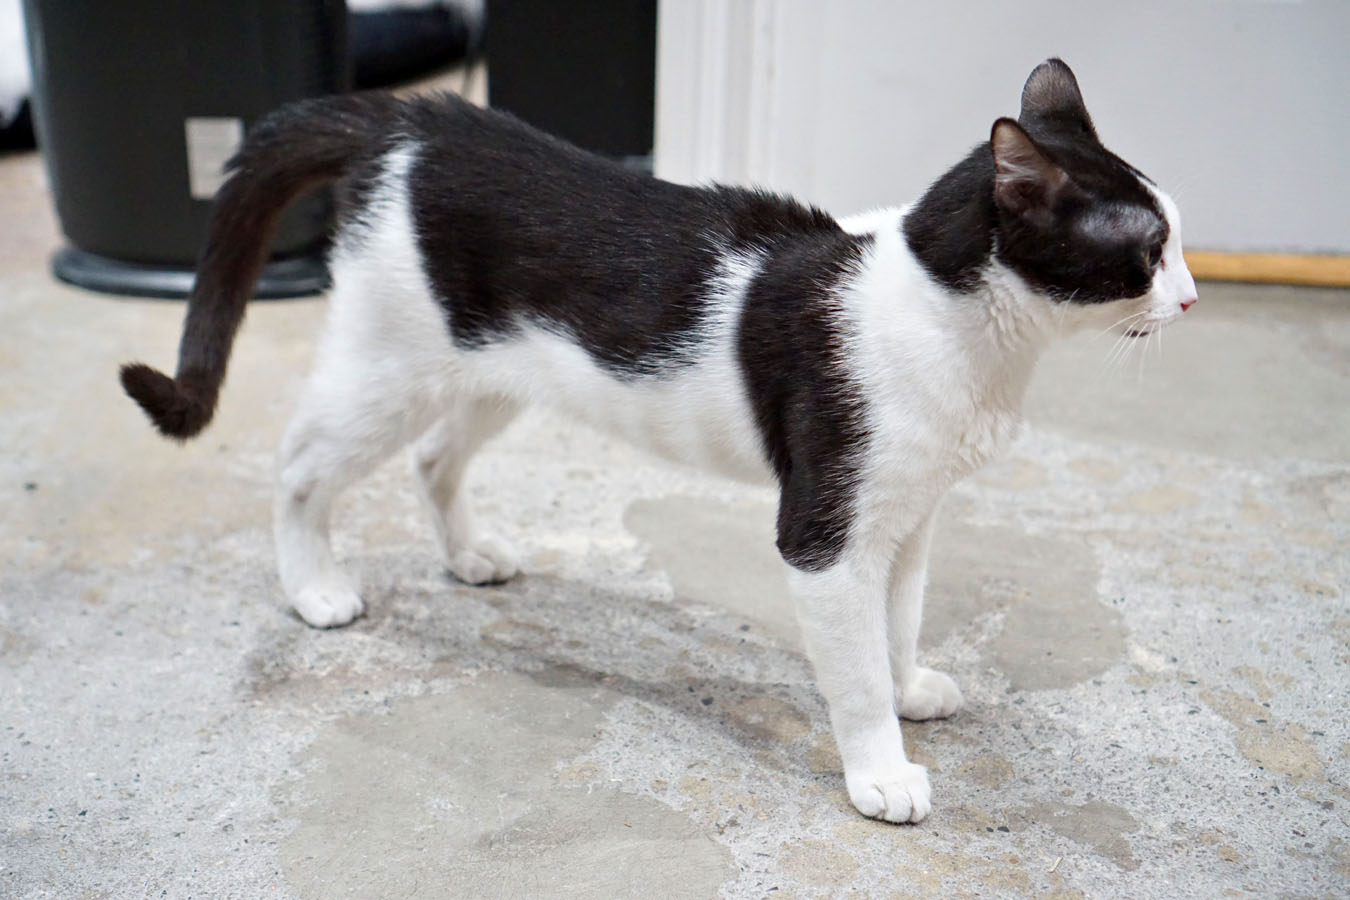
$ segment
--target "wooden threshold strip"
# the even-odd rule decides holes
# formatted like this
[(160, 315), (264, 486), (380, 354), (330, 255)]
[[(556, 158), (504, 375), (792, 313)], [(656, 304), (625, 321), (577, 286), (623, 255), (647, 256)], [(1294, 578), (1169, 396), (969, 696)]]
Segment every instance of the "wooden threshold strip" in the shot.
[(1205, 251), (1188, 251), (1184, 254), (1189, 268), (1195, 279), (1345, 287), (1350, 287), (1350, 256), (1213, 252)]

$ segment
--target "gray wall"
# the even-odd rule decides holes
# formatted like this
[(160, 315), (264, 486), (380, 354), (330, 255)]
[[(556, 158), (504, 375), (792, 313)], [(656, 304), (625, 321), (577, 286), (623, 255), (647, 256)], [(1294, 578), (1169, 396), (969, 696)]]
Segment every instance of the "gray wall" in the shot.
[[(1021, 83), (1038, 60), (1059, 54), (1075, 69), (1104, 143), (1162, 184), (1181, 204), (1184, 242), (1192, 249), (1350, 253), (1350, 0), (1184, 0), (1105, 3), (1058, 0), (956, 0), (947, 3), (882, 0), (757, 0), (759, 15), (747, 65), (767, 73), (759, 94), (774, 110), (760, 140), (769, 144), (742, 175), (812, 200), (837, 213), (906, 202), (987, 133), (995, 116), (1016, 113)], [(661, 75), (678, 74), (679, 62), (666, 59)], [(691, 172), (676, 165), (682, 175), (717, 176), (727, 173)]]

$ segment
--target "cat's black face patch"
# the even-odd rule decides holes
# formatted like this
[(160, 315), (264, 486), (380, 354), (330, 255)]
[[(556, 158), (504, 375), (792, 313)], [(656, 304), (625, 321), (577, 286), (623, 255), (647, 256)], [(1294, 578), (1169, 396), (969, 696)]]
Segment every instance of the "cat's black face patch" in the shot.
[(1029, 285), (1056, 300), (1079, 303), (1099, 303), (1143, 296), (1149, 291), (1169, 227), (1163, 210), (1136, 170), (1101, 146), (1071, 70), (1059, 60), (1049, 60), (1034, 71), (1024, 88), (1020, 118), (996, 122), (990, 142), (980, 145), (935, 183), (905, 218), (903, 229), (908, 244), (930, 276), (951, 290), (968, 293), (978, 287), (993, 259), (1019, 274)]
[(994, 256), (1018, 274), (1033, 287), (1056, 299), (1080, 303), (1098, 303), (1142, 296), (1149, 291), (1169, 229), (1166, 218), (1154, 195), (1142, 185), (1136, 172), (1096, 143), (1095, 138), (1080, 137), (1072, 142), (1057, 134), (1043, 134), (1037, 145), (1053, 163), (1066, 173), (1070, 181), (1044, 215), (1024, 215), (998, 207)]

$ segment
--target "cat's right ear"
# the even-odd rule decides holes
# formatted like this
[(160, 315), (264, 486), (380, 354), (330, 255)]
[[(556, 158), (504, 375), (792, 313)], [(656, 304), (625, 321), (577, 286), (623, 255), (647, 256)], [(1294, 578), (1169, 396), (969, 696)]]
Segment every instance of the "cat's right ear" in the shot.
[(995, 168), (994, 191), (995, 200), (999, 207), (1016, 216), (1042, 222), (1047, 220), (1060, 197), (1072, 187), (1072, 182), (1065, 171), (1049, 159), (1015, 120), (1005, 117), (997, 120), (992, 127), (990, 143)]
[(1051, 58), (1042, 63), (1033, 70), (1023, 88), (1019, 121), (1023, 123), (1038, 121), (1045, 123), (1057, 123), (1061, 126), (1080, 130), (1089, 137), (1096, 139), (1096, 132), (1082, 96), (1076, 77), (1068, 65), (1058, 58)]

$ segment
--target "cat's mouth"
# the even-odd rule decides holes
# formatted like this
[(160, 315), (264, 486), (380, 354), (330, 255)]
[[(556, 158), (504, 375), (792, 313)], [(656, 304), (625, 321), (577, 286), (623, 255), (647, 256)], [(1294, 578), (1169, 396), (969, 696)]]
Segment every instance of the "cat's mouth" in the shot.
[(1144, 337), (1152, 333), (1151, 330), (1146, 330), (1132, 329), (1127, 332), (1127, 336), (1134, 338), (1139, 338)]

